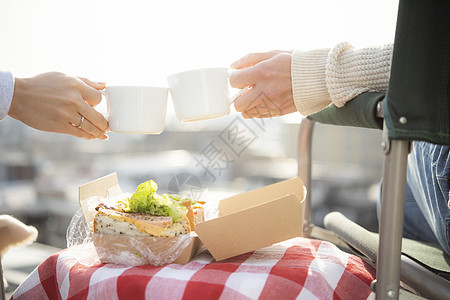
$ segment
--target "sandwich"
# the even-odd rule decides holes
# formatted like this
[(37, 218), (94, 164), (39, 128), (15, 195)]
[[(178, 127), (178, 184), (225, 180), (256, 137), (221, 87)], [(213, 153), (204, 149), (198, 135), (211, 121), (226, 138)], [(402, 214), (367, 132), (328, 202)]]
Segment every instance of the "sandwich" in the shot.
[(149, 236), (158, 237), (174, 237), (189, 234), (195, 228), (194, 215), (189, 199), (183, 199), (175, 195), (164, 194), (160, 195), (156, 192), (158, 188), (156, 183), (152, 180), (139, 184), (135, 193), (130, 197), (120, 201), (113, 205), (101, 203), (96, 207), (96, 213), (94, 219), (94, 232), (99, 234), (106, 235), (128, 236), (141, 237)]

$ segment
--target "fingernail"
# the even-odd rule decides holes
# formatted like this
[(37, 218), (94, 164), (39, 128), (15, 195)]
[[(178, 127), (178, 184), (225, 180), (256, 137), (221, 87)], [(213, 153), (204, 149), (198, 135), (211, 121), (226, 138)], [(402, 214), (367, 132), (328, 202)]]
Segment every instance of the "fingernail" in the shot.
[(105, 134), (102, 138), (102, 140), (108, 140), (109, 138), (109, 136)]

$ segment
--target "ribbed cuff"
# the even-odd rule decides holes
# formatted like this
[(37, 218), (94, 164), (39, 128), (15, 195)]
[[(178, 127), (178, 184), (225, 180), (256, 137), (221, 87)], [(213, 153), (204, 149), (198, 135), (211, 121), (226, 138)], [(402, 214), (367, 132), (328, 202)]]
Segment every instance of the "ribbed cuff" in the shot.
[(306, 116), (319, 111), (331, 103), (331, 99), (326, 87), (325, 76), (325, 68), (330, 49), (317, 49), (319, 50), (305, 51), (295, 50), (292, 55), (291, 66), (292, 88), (294, 101), (297, 109), (301, 114)]
[(0, 70), (0, 121), (4, 119), (9, 111), (11, 104), (13, 96), (14, 90), (14, 80), (12, 74), (9, 72), (1, 72)]

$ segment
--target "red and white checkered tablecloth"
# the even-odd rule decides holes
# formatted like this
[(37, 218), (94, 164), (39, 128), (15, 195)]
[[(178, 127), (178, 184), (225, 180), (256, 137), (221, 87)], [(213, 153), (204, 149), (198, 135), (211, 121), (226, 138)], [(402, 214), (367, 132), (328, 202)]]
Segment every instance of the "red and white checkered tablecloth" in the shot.
[(112, 264), (98, 264), (90, 267), (80, 263), (70, 250), (63, 250), (49, 257), (36, 268), (14, 293), (11, 299), (194, 299), (351, 299), (374, 299), (375, 297), (369, 286), (375, 275), (375, 269), (358, 257), (343, 252), (328, 242), (303, 238), (296, 238), (278, 244), (222, 261), (216, 262), (207, 251), (198, 255), (189, 263), (185, 265), (171, 264), (159, 267), (145, 266), (126, 267)]

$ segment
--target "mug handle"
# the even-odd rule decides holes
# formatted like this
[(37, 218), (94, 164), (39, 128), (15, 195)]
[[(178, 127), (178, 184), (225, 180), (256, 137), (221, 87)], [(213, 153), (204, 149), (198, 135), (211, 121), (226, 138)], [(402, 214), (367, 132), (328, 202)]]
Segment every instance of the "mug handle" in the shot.
[(244, 88), (239, 91), (231, 97), (230, 96), (229, 102), (230, 100), (229, 104), (232, 105), (238, 97), (245, 93), (246, 92), (252, 87), (250, 86), (248, 86)]

